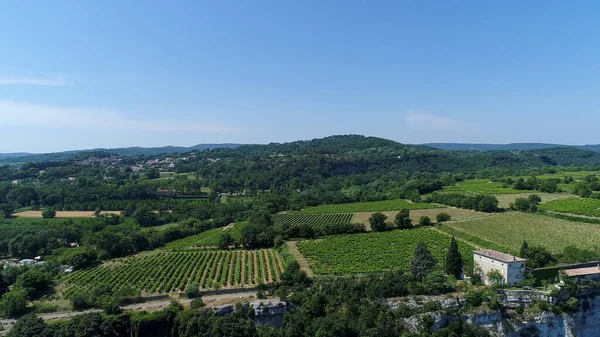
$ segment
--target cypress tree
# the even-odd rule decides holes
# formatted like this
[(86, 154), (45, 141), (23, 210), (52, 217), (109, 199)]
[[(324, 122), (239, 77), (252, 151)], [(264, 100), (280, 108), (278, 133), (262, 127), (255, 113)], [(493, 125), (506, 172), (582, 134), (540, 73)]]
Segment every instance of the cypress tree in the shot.
[(456, 239), (453, 236), (448, 251), (446, 259), (446, 272), (450, 275), (454, 275), (458, 279), (462, 275), (463, 262), (462, 257), (460, 253)]
[(423, 279), (430, 271), (434, 269), (437, 263), (435, 258), (428, 250), (426, 246), (423, 242), (419, 242), (416, 247), (413, 259), (411, 263), (410, 270), (414, 277), (419, 281), (423, 280)]
[(525, 241), (524, 240), (520, 249), (520, 254), (518, 255), (524, 259), (527, 253), (528, 247), (528, 243)]

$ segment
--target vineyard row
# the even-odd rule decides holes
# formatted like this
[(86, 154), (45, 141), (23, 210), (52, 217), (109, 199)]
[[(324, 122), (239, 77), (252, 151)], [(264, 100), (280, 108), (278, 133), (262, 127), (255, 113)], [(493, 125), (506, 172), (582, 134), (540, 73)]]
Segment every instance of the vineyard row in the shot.
[(106, 284), (115, 290), (125, 285), (139, 289), (144, 294), (161, 294), (182, 291), (191, 283), (197, 282), (201, 289), (234, 288), (252, 287), (262, 283), (266, 284), (280, 280), (280, 275), (284, 271), (281, 259), (276, 251), (270, 249), (252, 250), (253, 251), (242, 250), (226, 251), (222, 250), (183, 252), (165, 252), (148, 255), (136, 256), (118, 260), (96, 267), (74, 272), (65, 278), (61, 292), (66, 299), (75, 294), (87, 293), (99, 284)]

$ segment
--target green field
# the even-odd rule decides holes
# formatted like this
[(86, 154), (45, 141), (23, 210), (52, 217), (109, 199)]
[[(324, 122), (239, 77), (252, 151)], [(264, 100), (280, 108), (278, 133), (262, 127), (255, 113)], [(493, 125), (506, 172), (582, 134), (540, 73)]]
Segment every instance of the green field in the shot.
[(473, 220), (446, 223), (445, 225), (505, 247), (514, 252), (518, 252), (523, 241), (526, 240), (530, 246), (540, 245), (555, 253), (561, 252), (566, 246), (573, 246), (590, 249), (600, 247), (600, 225), (564, 220), (542, 215), (517, 212), (508, 212)]
[(405, 200), (399, 199), (394, 200), (390, 200), (367, 202), (362, 202), (342, 204), (338, 204), (322, 205), (305, 209), (304, 212), (309, 213), (344, 213), (367, 212), (390, 211), (397, 211), (403, 209), (422, 209), (441, 208), (441, 206), (427, 203), (411, 203)]
[(203, 289), (248, 287), (280, 280), (280, 276), (283, 271), (281, 259), (276, 251), (271, 249), (263, 249), (251, 251), (239, 250), (225, 251), (219, 250), (184, 252), (167, 252), (138, 255), (108, 262), (100, 266), (74, 272), (65, 277), (60, 288), (63, 297), (68, 298), (74, 294), (87, 293), (100, 284), (105, 284), (116, 290), (125, 285), (138, 289), (145, 294), (159, 294), (184, 291), (188, 283), (197, 282)]
[(443, 188), (443, 191), (454, 192), (473, 192), (490, 195), (501, 194), (520, 194), (526, 192), (534, 192), (530, 191), (517, 190), (510, 187), (503, 187), (503, 183), (492, 182), (488, 179), (478, 179), (476, 180), (470, 180), (459, 182), (454, 186), (447, 186)]
[(306, 224), (317, 227), (322, 225), (333, 224), (350, 223), (354, 214), (350, 213), (283, 213), (281, 214), (275, 214), (273, 217), (274, 226), (278, 228), (285, 223), (291, 225), (302, 224)]
[(578, 198), (566, 198), (568, 199), (556, 200), (552, 201), (545, 204), (540, 207), (543, 210), (565, 213), (569, 213), (588, 216), (600, 217), (600, 199)]
[(165, 247), (167, 249), (183, 249), (187, 248), (210, 247), (218, 246), (220, 237), (225, 233), (229, 233), (235, 241), (240, 240), (242, 228), (245, 226), (246, 222), (240, 222), (233, 225), (222, 228), (214, 228), (196, 235), (190, 236), (168, 243)]
[[(380, 272), (390, 270), (403, 271), (408, 269), (413, 256), (416, 245), (419, 241), (423, 241), (440, 263), (449, 246), (451, 238), (428, 227), (408, 230), (397, 230), (386, 232), (359, 234), (328, 237), (321, 239), (298, 241), (297, 246), (308, 262), (313, 272), (318, 275), (338, 275), (358, 273)], [(459, 246), (465, 262), (471, 262), (474, 248), (459, 241)]]

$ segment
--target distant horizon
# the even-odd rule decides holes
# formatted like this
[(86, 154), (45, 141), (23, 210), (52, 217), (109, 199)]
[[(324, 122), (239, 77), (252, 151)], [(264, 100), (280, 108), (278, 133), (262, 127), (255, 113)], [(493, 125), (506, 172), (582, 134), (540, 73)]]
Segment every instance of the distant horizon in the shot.
[[(140, 148), (141, 149), (164, 148), (189, 148), (201, 145), (266, 145), (274, 143), (279, 144), (289, 143), (299, 141), (308, 141), (314, 139), (320, 139), (333, 136), (342, 136), (340, 135), (329, 135), (329, 136), (306, 139), (299, 139), (290, 141), (278, 142), (276, 141), (264, 143), (247, 143), (225, 142), (215, 142), (197, 143), (190, 145), (170, 145), (148, 146), (138, 145), (111, 147), (102, 147), (102, 146), (86, 148), (68, 148), (60, 150), (44, 152), (16, 151), (6, 152), (0, 150), (0, 154), (8, 155), (15, 154), (21, 154), (36, 155), (56, 153), (103, 150), (130, 149)], [(428, 146), (433, 145), (462, 145), (466, 146), (473, 145), (499, 146), (520, 145), (551, 145), (570, 147), (582, 147), (599, 145), (600, 143), (578, 144), (564, 144), (556, 143), (534, 142), (521, 142), (499, 143), (490, 143), (478, 142), (474, 143), (458, 142), (442, 142), (420, 143), (409, 143), (401, 142), (383, 137), (360, 135), (362, 136), (379, 138), (394, 141), (400, 144), (417, 146), (422, 145)]]

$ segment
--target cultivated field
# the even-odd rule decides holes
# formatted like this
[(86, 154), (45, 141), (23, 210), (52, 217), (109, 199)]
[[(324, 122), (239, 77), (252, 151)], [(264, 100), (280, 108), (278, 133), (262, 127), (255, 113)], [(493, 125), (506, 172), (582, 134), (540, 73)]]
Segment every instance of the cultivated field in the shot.
[(304, 212), (309, 213), (344, 213), (367, 212), (390, 211), (398, 211), (402, 209), (424, 209), (439, 208), (442, 206), (426, 203), (413, 203), (405, 200), (398, 199), (394, 200), (390, 200), (367, 202), (362, 202), (343, 204), (322, 205), (305, 209)]
[[(56, 211), (56, 218), (79, 218), (94, 217), (94, 211)], [(42, 211), (26, 211), (13, 214), (14, 217), (23, 218), (42, 218)], [(103, 211), (100, 215), (111, 214), (115, 214), (119, 215), (122, 211)]]
[(560, 252), (567, 246), (576, 246), (580, 248), (593, 248), (600, 247), (600, 226), (596, 224), (591, 224), (558, 219), (547, 216), (517, 212), (502, 213), (483, 218), (458, 222), (450, 222), (444, 225), (467, 233), (485, 240), (496, 243), (509, 249), (514, 252), (518, 252), (524, 239), (532, 246), (540, 245), (555, 253)]
[(139, 289), (145, 294), (159, 294), (183, 291), (190, 282), (198, 282), (202, 289), (229, 288), (236, 288), (256, 286), (260, 283), (269, 283), (280, 280), (280, 275), (284, 271), (281, 259), (276, 251), (271, 249), (263, 249), (250, 251), (243, 250), (223, 251), (219, 250), (184, 252), (167, 252), (138, 255), (109, 262), (97, 267), (74, 272), (65, 277), (61, 289), (61, 294), (68, 299), (72, 294), (87, 293), (100, 284), (105, 284), (116, 290), (125, 285)]
[(578, 198), (574, 197), (560, 200), (556, 200), (543, 205), (540, 208), (544, 210), (565, 213), (569, 213), (588, 216), (600, 217), (600, 199)]
[[(408, 230), (395, 230), (387, 232), (369, 233), (327, 237), (320, 239), (298, 241), (297, 245), (300, 251), (307, 260), (312, 271), (318, 275), (338, 275), (358, 273), (380, 272), (388, 270), (402, 271), (407, 270), (413, 257), (416, 244), (420, 241), (424, 242), (432, 254), (441, 262), (449, 246), (451, 238), (434, 230), (430, 227), (426, 227)], [(459, 247), (465, 261), (472, 261), (472, 252), (475, 248), (459, 241)]]
[(192, 236), (190, 236), (177, 240), (171, 242), (166, 245), (165, 249), (184, 249), (189, 248), (212, 247), (218, 246), (221, 236), (225, 233), (229, 233), (235, 241), (240, 240), (242, 228), (246, 225), (246, 222), (240, 222), (221, 228), (214, 228)]
[[(456, 221), (465, 220), (483, 217), (489, 215), (489, 213), (480, 212), (458, 208), (454, 208), (449, 207), (449, 208), (424, 209), (416, 210), (410, 210), (410, 217), (414, 225), (418, 222), (421, 216), (428, 216), (435, 223), (437, 214), (444, 212), (451, 216), (452, 221)], [(352, 218), (351, 223), (361, 223), (370, 228), (369, 218), (372, 214), (372, 212), (356, 212)], [(383, 213), (388, 217), (387, 222), (392, 223), (398, 211), (384, 211)]]
[[(503, 187), (502, 183), (493, 182), (488, 179), (479, 179), (475, 180), (470, 180), (459, 182), (454, 186), (447, 186), (443, 188), (443, 191), (458, 192), (475, 192), (483, 194), (493, 195), (500, 194), (521, 194), (528, 191), (517, 190), (510, 187)], [(533, 190), (531, 193), (535, 193)]]
[(526, 198), (533, 194), (539, 195), (542, 200), (542, 203), (546, 203), (551, 201), (563, 199), (574, 196), (569, 194), (555, 193), (543, 193), (533, 192), (531, 193), (509, 194), (505, 194), (493, 195), (498, 199), (500, 208), (509, 208), (510, 203), (512, 203), (518, 198)]
[(328, 224), (333, 224), (350, 223), (354, 214), (350, 213), (283, 213), (281, 214), (275, 214), (273, 217), (274, 226), (278, 228), (286, 223), (290, 225), (303, 224), (308, 224), (316, 227)]

